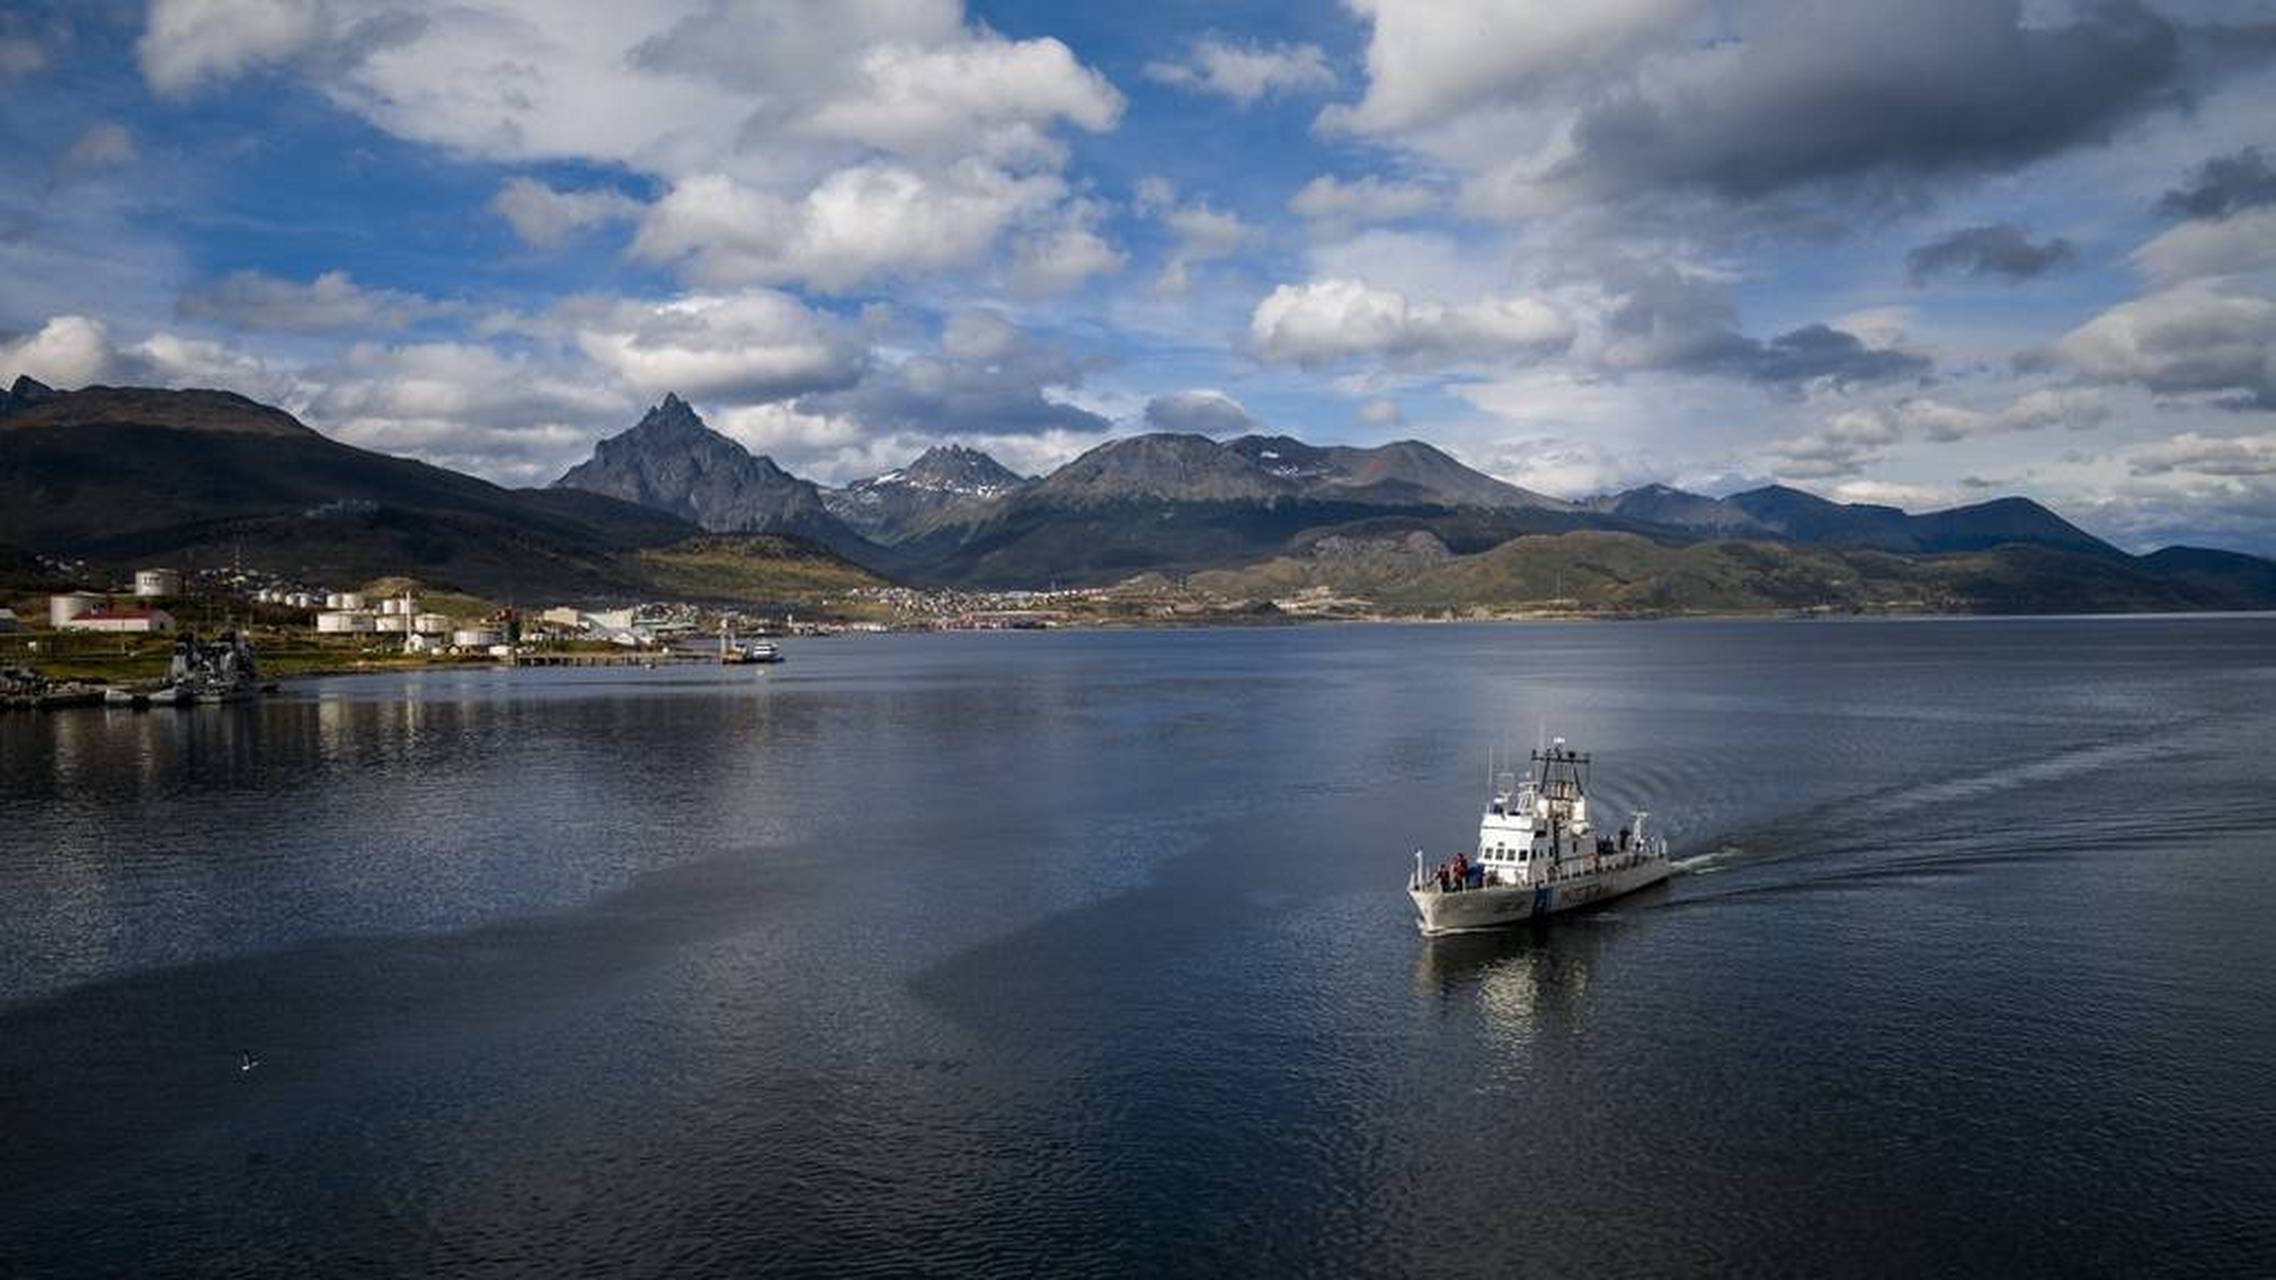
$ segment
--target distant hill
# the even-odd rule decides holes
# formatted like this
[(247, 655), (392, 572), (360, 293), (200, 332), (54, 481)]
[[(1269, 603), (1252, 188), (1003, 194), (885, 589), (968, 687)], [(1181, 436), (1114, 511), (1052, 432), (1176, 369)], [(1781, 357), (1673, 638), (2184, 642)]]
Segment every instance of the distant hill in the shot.
[(923, 532), (952, 514), (1025, 489), (1035, 482), (1006, 468), (986, 452), (953, 443), (930, 448), (906, 466), (820, 493), (831, 514), (871, 541), (890, 546)]
[(1150, 433), (1108, 441), (1034, 483), (986, 504), (966, 507), (898, 545), (909, 574), (922, 581), (998, 586), (1105, 584), (1141, 571), (1184, 572), (1256, 559), (1344, 527), (1389, 522), (1465, 541), (1455, 526), (1491, 526), (1491, 542), (1545, 527), (1563, 528), (1587, 519), (1562, 503), (1474, 472), (1430, 446), (1408, 441), (1372, 449), (1317, 448), (1286, 437), (1247, 436), (1226, 443), (1195, 434)]
[(2166, 579), (2185, 585), (2202, 596), (2208, 608), (2231, 609), (2266, 609), (2276, 600), (2276, 561), (2230, 551), (2174, 545), (2138, 558), (2135, 562)]
[(1838, 503), (1787, 486), (1773, 485), (1730, 495), (1726, 503), (1741, 509), (1769, 531), (1797, 541), (1841, 547), (1866, 547), (1888, 551), (1933, 553), (1982, 549), (2013, 543), (2044, 546), (2122, 558), (2123, 553), (2027, 498), (2011, 497), (1918, 515), (1883, 505)]
[(675, 394), (669, 394), (631, 428), (598, 442), (592, 458), (571, 468), (553, 484), (555, 489), (588, 491), (665, 512), (711, 532), (762, 532), (788, 534), (858, 554), (864, 540), (829, 511), (818, 486), (784, 472), (769, 458), (752, 455), (739, 444), (707, 426), (693, 408)]
[(314, 583), (346, 584), (401, 573), (499, 599), (636, 597), (656, 591), (636, 553), (681, 542), (701, 531), (674, 516), (598, 494), (568, 490), (510, 490), (442, 468), (346, 446), (308, 428), (285, 412), (227, 392), (94, 387), (20, 403), (0, 420), (0, 540), (32, 551), (120, 564), (161, 560), (183, 565), (239, 563)]
[[(2096, 612), (2195, 609), (2242, 597), (2230, 576), (2210, 585), (2190, 582), (2128, 558), (2023, 545), (1956, 553), (1912, 555), (1758, 540), (1711, 539), (1675, 545), (1630, 533), (1583, 530), (1519, 537), (1482, 552), (1457, 557), (1408, 537), (1367, 546), (1322, 541), (1305, 552), (1242, 568), (1193, 574), (1190, 587), (1229, 600), (1285, 598), (1312, 589), (1365, 600), (1395, 614), (1482, 610), (1621, 611), (1645, 613), (1811, 611), (1982, 612)], [(2276, 582), (2260, 589), (2257, 608), (2276, 607)]]
[(1565, 510), (1572, 504), (1512, 485), (1468, 468), (1432, 445), (1410, 439), (1375, 447), (1313, 446), (1288, 436), (1246, 436), (1227, 442), (1222, 448), (1238, 454), (1268, 474), (1288, 482), (1293, 493), (1319, 500), (1373, 501), (1390, 505), (1434, 504), (1454, 507)]
[(1769, 536), (1774, 531), (1732, 501), (1716, 499), (1655, 483), (1586, 500), (1581, 506), (1590, 511), (1677, 530), (1722, 536)]

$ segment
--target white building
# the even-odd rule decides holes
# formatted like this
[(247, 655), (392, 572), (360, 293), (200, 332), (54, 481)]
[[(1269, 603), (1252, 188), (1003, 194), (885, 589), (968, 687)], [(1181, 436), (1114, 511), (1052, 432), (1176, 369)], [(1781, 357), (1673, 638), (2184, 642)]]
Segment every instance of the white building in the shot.
[(149, 598), (179, 595), (183, 586), (180, 571), (168, 568), (137, 569), (134, 576), (133, 594), (139, 598)]
[(174, 619), (166, 611), (159, 609), (120, 609), (100, 608), (74, 615), (63, 622), (59, 629), (78, 632), (137, 633), (170, 632), (174, 629)]
[(69, 592), (50, 596), (49, 626), (61, 630), (71, 619), (102, 608), (106, 602), (103, 596), (88, 592)]

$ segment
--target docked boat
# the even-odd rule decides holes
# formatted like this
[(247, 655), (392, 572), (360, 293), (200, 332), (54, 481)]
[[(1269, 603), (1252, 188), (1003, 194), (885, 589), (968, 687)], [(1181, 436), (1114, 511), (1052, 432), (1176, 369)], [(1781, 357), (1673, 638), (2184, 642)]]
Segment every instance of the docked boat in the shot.
[(1418, 849), (1408, 890), (1425, 936), (1499, 928), (1610, 900), (1668, 879), (1670, 863), (1665, 839), (1646, 832), (1647, 812), (1638, 809), (1615, 833), (1600, 832), (1592, 819), (1587, 796), (1591, 759), (1557, 739), (1547, 749), (1531, 752), (1529, 774), (1496, 773), (1474, 853), (1461, 853), (1431, 869)]
[(213, 643), (201, 644), (186, 636), (177, 642), (168, 673), (173, 696), (167, 700), (178, 706), (190, 703), (216, 704), (252, 700), (263, 690), (252, 648), (241, 633), (224, 631)]
[(770, 641), (760, 640), (744, 644), (736, 643), (731, 632), (722, 627), (720, 660), (723, 665), (771, 664), (781, 662), (783, 658), (779, 647)]

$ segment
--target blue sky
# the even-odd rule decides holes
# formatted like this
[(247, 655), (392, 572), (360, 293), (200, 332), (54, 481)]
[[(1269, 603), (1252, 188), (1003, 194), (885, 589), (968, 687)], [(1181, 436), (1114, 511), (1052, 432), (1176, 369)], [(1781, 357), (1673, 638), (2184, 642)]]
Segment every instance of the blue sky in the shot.
[(163, 0), (11, 6), (0, 12), (0, 132), (20, 176), (0, 198), (0, 376), (224, 386), (284, 405), (337, 438), (522, 484), (545, 483), (672, 389), (745, 444), (825, 483), (886, 469), (940, 440), (973, 442), (1032, 472), (1134, 430), (1281, 431), (1324, 442), (1423, 437), (1512, 482), (1571, 497), (1657, 479), (1718, 492), (1767, 480), (1918, 508), (2026, 491), (2129, 547), (2191, 541), (2276, 551), (2276, 16), (2245, 0), (1922, 0), (1902, 7), (1800, 0), (1353, 0), (1315, 5), (956, 3), (951, 0), (459, 0)]

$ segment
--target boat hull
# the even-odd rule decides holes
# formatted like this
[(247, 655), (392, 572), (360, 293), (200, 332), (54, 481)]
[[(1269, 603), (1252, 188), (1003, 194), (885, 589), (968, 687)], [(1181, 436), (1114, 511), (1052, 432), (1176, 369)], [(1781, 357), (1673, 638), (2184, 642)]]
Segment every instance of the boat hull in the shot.
[(1419, 930), (1426, 936), (1507, 928), (1558, 913), (1600, 904), (1666, 880), (1672, 872), (1668, 858), (1657, 857), (1592, 875), (1575, 876), (1552, 884), (1495, 886), (1441, 893), (1436, 887), (1410, 888), (1409, 895), (1417, 911)]

